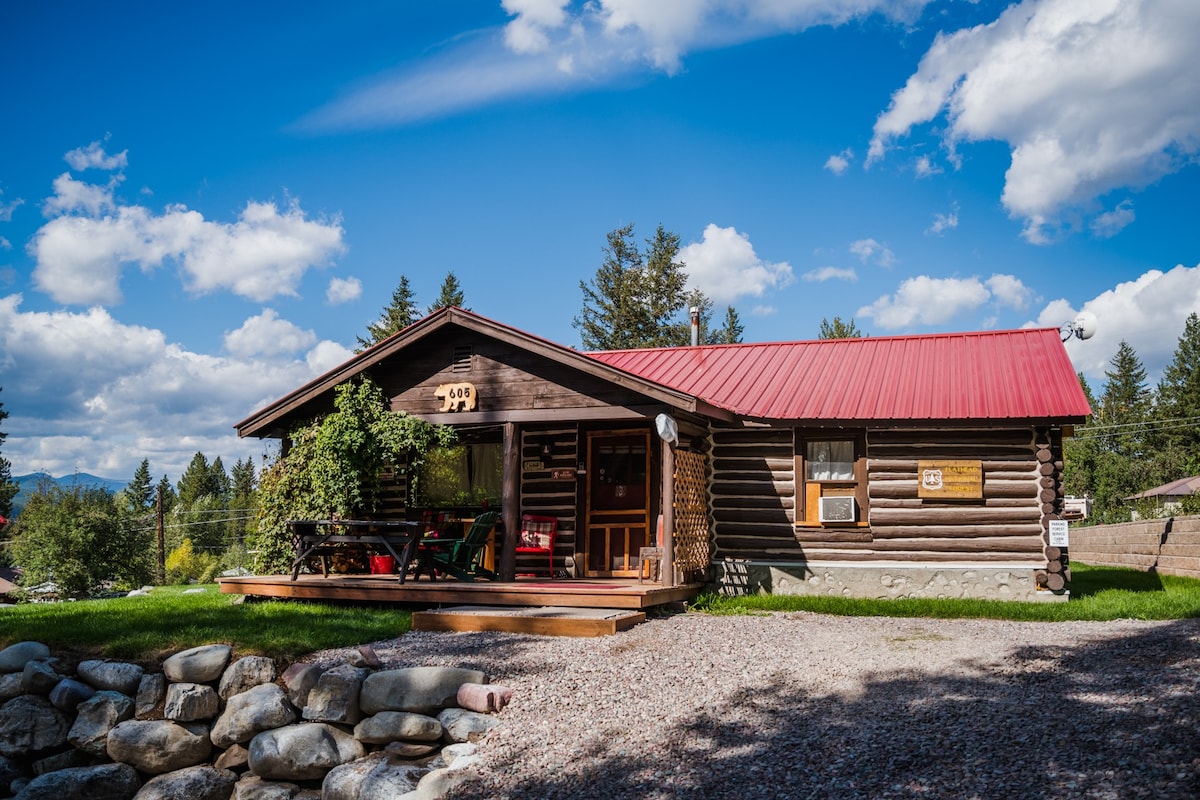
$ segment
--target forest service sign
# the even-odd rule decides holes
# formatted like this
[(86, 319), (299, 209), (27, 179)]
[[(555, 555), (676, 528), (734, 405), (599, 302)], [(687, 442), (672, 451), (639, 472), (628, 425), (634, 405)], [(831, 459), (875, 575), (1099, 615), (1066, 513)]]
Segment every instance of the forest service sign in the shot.
[(982, 462), (977, 460), (959, 460), (933, 461), (919, 460), (918, 465), (918, 497), (923, 498), (954, 499), (982, 499)]

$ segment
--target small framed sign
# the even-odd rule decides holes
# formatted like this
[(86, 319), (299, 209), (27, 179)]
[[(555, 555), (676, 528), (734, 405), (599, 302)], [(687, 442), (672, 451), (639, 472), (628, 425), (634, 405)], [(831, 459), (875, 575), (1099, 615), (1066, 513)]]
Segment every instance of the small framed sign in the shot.
[(560, 468), (551, 471), (551, 478), (554, 480), (570, 480), (576, 478), (576, 470), (573, 468)]
[(544, 463), (540, 460), (527, 460), (523, 462), (523, 471), (527, 472), (536, 471), (540, 471), (544, 469)]
[(1065, 548), (1069, 547), (1069, 526), (1067, 520), (1049, 520), (1049, 544), (1053, 547)]
[(918, 460), (918, 497), (923, 498), (958, 499), (982, 499), (983, 492), (982, 462), (969, 460)]

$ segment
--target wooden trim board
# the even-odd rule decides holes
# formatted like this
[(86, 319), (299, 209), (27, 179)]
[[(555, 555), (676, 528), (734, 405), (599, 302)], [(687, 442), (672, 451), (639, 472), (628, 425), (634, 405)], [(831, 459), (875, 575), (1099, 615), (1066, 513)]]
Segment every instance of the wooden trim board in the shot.
[(487, 606), (459, 606), (443, 609), (412, 612), (412, 629), (423, 631), (492, 631), (552, 636), (595, 637), (615, 634), (645, 620), (645, 612), (623, 610), (564, 607), (534, 607), (506, 608)]

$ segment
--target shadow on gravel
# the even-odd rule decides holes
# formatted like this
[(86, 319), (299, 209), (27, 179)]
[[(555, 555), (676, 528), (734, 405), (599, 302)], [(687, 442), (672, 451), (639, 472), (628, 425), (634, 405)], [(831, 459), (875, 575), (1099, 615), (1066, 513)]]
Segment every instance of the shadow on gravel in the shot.
[[(1200, 794), (1200, 632), (1195, 621), (1181, 621), (1125, 638), (1071, 648), (1027, 647), (983, 677), (884, 675), (853, 697), (808, 697), (789, 694), (785, 675), (768, 685), (742, 688), (717, 707), (698, 709), (667, 736), (656, 753), (623, 752), (620, 730), (604, 730), (596, 752), (545, 780), (522, 784), (520, 791), (500, 796), (480, 785), (463, 787), (454, 797), (597, 798), (1193, 798)], [(563, 730), (564, 737), (594, 732), (587, 719), (580, 719), (578, 731)], [(632, 711), (628, 725), (638, 724)]]

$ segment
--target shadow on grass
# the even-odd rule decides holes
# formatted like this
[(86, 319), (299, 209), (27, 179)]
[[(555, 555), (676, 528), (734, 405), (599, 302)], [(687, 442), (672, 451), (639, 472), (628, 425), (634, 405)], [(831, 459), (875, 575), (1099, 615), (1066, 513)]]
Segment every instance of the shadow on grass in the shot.
[(708, 797), (785, 798), (1166, 798), (1171, 800), (1200, 797), (1200, 740), (1194, 727), (1200, 716), (1200, 625), (1191, 620), (1159, 624), (1129, 636), (1088, 641), (1075, 646), (1018, 648), (999, 666), (934, 673), (885, 673), (863, 685), (862, 691), (830, 696), (798, 696), (792, 676), (777, 673), (770, 683), (731, 690), (718, 703), (693, 709), (686, 720), (674, 725), (652, 752), (623, 746), (623, 731), (639, 724), (635, 705), (625, 718), (606, 715), (594, 721), (583, 716), (561, 735), (572, 744), (545, 758), (538, 743), (501, 770), (521, 777), (519, 789), (499, 790), (484, 777), (456, 791), (458, 798), (685, 798)]
[(1164, 591), (1164, 585), (1158, 573), (1150, 571), (1142, 571), (1121, 567), (1088, 566), (1084, 569), (1072, 570), (1071, 592), (1073, 597), (1080, 598), (1091, 596), (1103, 591), (1154, 592)]

